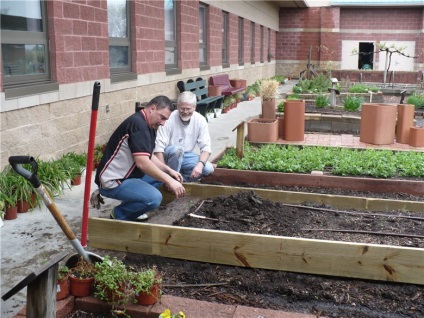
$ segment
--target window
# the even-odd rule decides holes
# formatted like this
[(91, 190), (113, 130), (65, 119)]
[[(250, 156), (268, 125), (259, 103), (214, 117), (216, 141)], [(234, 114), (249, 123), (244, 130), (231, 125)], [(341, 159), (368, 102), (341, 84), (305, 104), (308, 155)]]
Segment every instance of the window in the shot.
[(202, 66), (206, 66), (207, 64), (207, 16), (206, 12), (207, 8), (205, 5), (201, 4), (199, 6), (199, 65)]
[(41, 83), (50, 81), (50, 76), (46, 20), (44, 2), (39, 0), (31, 1), (1, 1), (1, 43), (4, 87), (19, 86), (31, 83)]
[(262, 25), (260, 27), (260, 62), (263, 63), (264, 61), (263, 55), (264, 51), (264, 29)]
[(228, 12), (223, 12), (222, 18), (223, 16), (222, 35), (222, 63), (223, 65), (227, 65), (229, 64), (228, 51), (228, 30), (229, 16)]
[(168, 71), (168, 69), (177, 69), (178, 54), (178, 50), (177, 41), (178, 41), (177, 34), (177, 21), (176, 23), (177, 18), (176, 1), (174, 0), (164, 0), (165, 18), (165, 67)]
[(271, 48), (271, 31), (269, 27), (268, 30), (268, 47), (267, 58), (268, 62), (270, 62), (272, 57)]
[(244, 50), (243, 46), (244, 44), (243, 38), (244, 36), (244, 27), (243, 29), (244, 22), (243, 18), (240, 18), (239, 16), (238, 23), (239, 30), (238, 37), (238, 61), (241, 66), (244, 62), (243, 54)]
[(373, 68), (374, 56), (374, 43), (370, 42), (359, 42), (358, 66), (358, 69), (368, 70), (372, 70)]
[(255, 62), (255, 23), (253, 22), (252, 21), (250, 25), (251, 37), (250, 54), (250, 58), (251, 64), (254, 64)]
[(111, 71), (111, 77), (117, 77), (123, 73), (129, 73), (131, 70), (131, 51), (129, 31), (129, 27), (130, 23), (129, 18), (129, 7), (126, 0), (107, 0), (108, 23), (109, 41), (109, 64)]

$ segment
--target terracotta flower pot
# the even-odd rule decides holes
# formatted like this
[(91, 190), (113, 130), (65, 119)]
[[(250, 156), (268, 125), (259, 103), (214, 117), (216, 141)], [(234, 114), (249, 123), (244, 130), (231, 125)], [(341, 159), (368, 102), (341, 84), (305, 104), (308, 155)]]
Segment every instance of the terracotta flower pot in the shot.
[(222, 90), (221, 86), (215, 86), (212, 85), (208, 86), (208, 96), (221, 96), (222, 94)]
[(81, 184), (81, 182), (82, 176), (80, 175), (78, 175), (74, 177), (71, 181), (71, 185), (76, 186)]
[(424, 147), (424, 128), (416, 127), (411, 127), (410, 129), (409, 144), (410, 146), (417, 147)]
[(397, 119), (396, 132), (396, 142), (404, 144), (408, 144), (410, 135), (410, 128), (414, 126), (415, 106), (410, 104), (398, 104), (397, 109), (398, 115)]
[(13, 206), (7, 206), (6, 209), (4, 217), (5, 220), (12, 220), (17, 218), (18, 209), (17, 205)]
[(71, 275), (69, 275), (70, 283), (70, 294), (76, 297), (85, 297), (89, 296), (93, 294), (94, 286), (94, 278), (77, 278)]
[(276, 117), (276, 100), (265, 100), (267, 101), (262, 101), (262, 118), (267, 119), (275, 119)]
[(159, 285), (155, 285), (150, 289), (150, 293), (148, 293), (142, 292), (137, 295), (136, 296), (137, 303), (141, 305), (152, 305), (156, 303), (160, 298), (160, 287)]
[(397, 105), (389, 104), (365, 103), (362, 105), (361, 114), (360, 141), (366, 143), (379, 145), (388, 144), (394, 144), (397, 112)]
[(286, 100), (284, 104), (284, 140), (291, 141), (304, 141), (305, 121), (305, 100)]
[(278, 139), (278, 119), (268, 119), (260, 118), (258, 119), (253, 119), (249, 120), (247, 124), (248, 128), (248, 141), (253, 142), (264, 142), (275, 143)]
[(60, 280), (57, 281), (57, 289), (56, 300), (61, 300), (69, 296), (70, 291), (70, 287), (69, 278), (67, 275), (66, 277), (64, 277)]
[(237, 88), (241, 88), (246, 87), (246, 80), (242, 79), (230, 79), (230, 85), (233, 87)]
[(17, 203), (17, 212), (19, 213), (23, 213), (28, 212), (29, 206), (28, 201), (24, 200), (19, 200)]

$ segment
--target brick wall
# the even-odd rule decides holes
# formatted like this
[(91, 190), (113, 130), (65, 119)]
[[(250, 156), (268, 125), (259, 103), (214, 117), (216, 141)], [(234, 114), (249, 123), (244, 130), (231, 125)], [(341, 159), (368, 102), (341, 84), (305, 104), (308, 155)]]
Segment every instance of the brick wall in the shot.
[(164, 36), (164, 25), (163, 21), (164, 13), (164, 4), (160, 1), (130, 1), (130, 5), (132, 6), (131, 15), (131, 42), (136, 44), (132, 46), (132, 59), (133, 71), (139, 74), (146, 74), (163, 71), (165, 58), (164, 50), (165, 44), (163, 34)]
[(199, 66), (199, 16), (198, 1), (191, 1), (186, 0), (177, 2), (180, 6), (180, 27), (178, 31), (179, 37), (179, 45), (181, 52), (179, 59), (179, 67), (183, 69), (198, 68)]
[[(280, 19), (279, 23), (280, 31), (277, 37), (276, 59), (279, 60), (276, 73), (296, 77), (301, 70), (305, 69), (308, 59), (309, 46), (311, 49), (311, 64), (324, 69), (331, 60), (333, 68), (339, 68), (342, 60), (342, 40), (349, 40), (365, 42), (396, 41), (412, 41), (416, 42), (415, 51), (415, 69), (423, 68), (424, 56), (424, 37), (422, 32), (424, 24), (424, 9), (420, 8), (350, 8), (324, 7), (322, 8), (297, 9), (285, 8), (280, 10)], [(378, 62), (378, 54), (375, 54), (375, 61)], [(392, 32), (392, 30), (399, 30), (404, 32)], [(388, 32), (378, 32), (380, 30)]]
[(229, 13), (229, 28), (228, 26), (229, 37), (228, 41), (229, 45), (229, 63), (232, 64), (236, 64), (238, 61), (238, 33), (239, 35), (238, 28), (238, 16), (232, 13)]
[(208, 32), (209, 42), (208, 40), (209, 48), (209, 56), (208, 63), (211, 67), (221, 65), (222, 63), (222, 23), (223, 25), (222, 16), (222, 11), (214, 6), (209, 6), (208, 14), (209, 28)]
[(109, 77), (108, 41), (107, 24), (107, 3), (103, 1), (91, 2), (75, 2), (47, 1), (50, 48), (50, 59), (52, 75), (52, 79), (60, 83), (69, 83), (93, 80)]

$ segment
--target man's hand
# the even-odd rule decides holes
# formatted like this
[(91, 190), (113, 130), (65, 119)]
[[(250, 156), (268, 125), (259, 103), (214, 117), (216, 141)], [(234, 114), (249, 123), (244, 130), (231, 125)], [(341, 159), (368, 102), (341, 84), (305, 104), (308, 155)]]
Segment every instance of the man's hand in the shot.
[(190, 178), (199, 178), (201, 175), (203, 170), (203, 166), (204, 167), (202, 162), (198, 162), (192, 171), (191, 176), (190, 174)]
[(173, 179), (172, 180), (172, 181), (164, 185), (175, 194), (176, 198), (180, 198), (184, 196), (185, 194), (185, 189), (181, 183), (180, 182)]
[(104, 200), (101, 196), (98, 189), (94, 191), (93, 191), (90, 197), (90, 203), (93, 208), (100, 209), (101, 204), (104, 204)]
[(174, 179), (181, 183), (183, 183), (183, 176), (178, 172), (174, 170), (172, 170), (170, 169), (169, 175)]

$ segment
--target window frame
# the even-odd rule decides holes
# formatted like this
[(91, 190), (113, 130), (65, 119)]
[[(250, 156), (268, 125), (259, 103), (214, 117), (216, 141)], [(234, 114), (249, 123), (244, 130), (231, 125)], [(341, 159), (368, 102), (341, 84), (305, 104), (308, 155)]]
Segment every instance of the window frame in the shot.
[(270, 62), (271, 62), (272, 57), (271, 50), (271, 30), (272, 29), (268, 28), (268, 44), (267, 61)]
[(244, 65), (244, 19), (241, 17), (239, 17), (238, 20), (238, 26), (239, 30), (238, 39), (238, 61), (239, 65)]
[(223, 10), (222, 15), (223, 20), (222, 31), (222, 65), (225, 67), (229, 67), (229, 53), (228, 46), (229, 40), (228, 42), (229, 18), (229, 13)]
[[(126, 7), (126, 37), (110, 37), (108, 33), (109, 46), (108, 44), (109, 51), (109, 55), (110, 53), (110, 48), (113, 46), (128, 47), (128, 57), (127, 55), (128, 62), (128, 66), (118, 67), (111, 67), (110, 63), (109, 61), (109, 66), (110, 72), (111, 82), (116, 82), (134, 79), (136, 79), (136, 74), (132, 73), (132, 57), (131, 34), (131, 7), (130, 2), (127, 0), (125, 1)], [(109, 57), (110, 62), (110, 56)]]
[[(178, 43), (179, 38), (178, 35), (177, 23), (178, 15), (178, 10), (177, 1), (175, 0), (171, 0), (173, 4), (173, 9), (174, 23), (173, 27), (174, 31), (174, 40), (166, 40), (166, 38), (165, 33), (164, 35), (165, 37), (165, 61), (164, 59), (165, 66), (165, 70), (167, 74), (175, 74), (179, 72), (178, 67), (179, 48)], [(171, 64), (167, 64), (166, 61), (166, 52), (167, 48), (173, 48), (174, 50), (174, 59), (175, 63)], [(166, 20), (166, 11), (164, 6), (164, 21)], [(167, 31), (166, 30), (166, 24), (164, 27), (164, 33)], [(165, 5), (166, 1), (164, 1), (164, 5)]]
[(42, 74), (30, 74), (11, 76), (5, 76), (4, 68), (5, 66), (4, 57), (2, 53), (2, 74), (3, 86), (5, 90), (8, 88), (13, 88), (23, 86), (23, 87), (35, 84), (51, 83), (51, 77), (50, 54), (49, 47), (48, 28), (47, 7), (45, 1), (39, 0), (42, 25), (42, 32), (28, 31), (1, 30), (1, 46), (9, 44), (32, 45), (44, 45), (44, 54), (46, 71)]
[[(208, 45), (208, 6), (202, 3), (199, 3), (199, 66), (201, 69), (207, 67), (208, 67), (208, 49), (207, 51)], [(204, 19), (203, 24), (203, 37), (201, 40), (200, 34), (202, 20), (201, 22), (201, 10), (203, 10), (203, 15)], [(202, 50), (204, 54), (204, 60), (202, 63), (200, 60), (200, 50)], [(200, 41), (203, 40), (203, 43)]]
[(262, 25), (260, 25), (260, 63), (264, 63), (264, 26)]
[(250, 24), (250, 60), (251, 64), (255, 64), (255, 22), (251, 21)]

